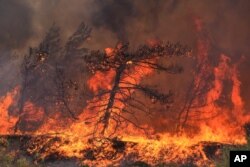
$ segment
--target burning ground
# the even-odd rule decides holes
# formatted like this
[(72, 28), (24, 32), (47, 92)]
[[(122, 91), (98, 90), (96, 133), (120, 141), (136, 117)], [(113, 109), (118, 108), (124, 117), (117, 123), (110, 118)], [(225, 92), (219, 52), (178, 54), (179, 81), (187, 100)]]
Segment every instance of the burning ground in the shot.
[[(136, 25), (131, 18), (135, 17), (144, 25), (151, 24), (146, 31), (159, 31), (153, 25), (161, 25), (159, 19), (163, 17), (160, 12), (150, 17), (159, 18), (154, 22), (147, 23), (140, 14), (144, 13), (140, 3), (110, 1), (114, 9), (102, 2), (95, 6), (98, 10), (91, 11), (92, 27), (82, 23), (69, 35), (63, 31), (55, 22), (36, 46), (28, 48), (23, 57), (10, 53), (8, 49), (12, 44), (21, 52), (20, 46), (10, 42), (2, 46), (1, 68), (0, 111), (1, 154), (10, 154), (9, 162), (14, 166), (23, 162), (23, 158), (28, 158), (27, 165), (62, 166), (81, 166), (85, 165), (92, 166), (214, 166), (219, 165), (226, 166), (228, 149), (249, 149), (248, 144), (250, 115), (248, 109), (248, 102), (243, 89), (247, 86), (240, 80), (244, 79), (241, 68), (248, 59), (246, 55), (234, 56), (235, 52), (224, 50), (215, 43), (208, 26), (204, 24), (206, 17), (201, 17), (197, 14), (189, 13), (186, 19), (190, 22), (195, 40), (189, 45), (179, 42), (169, 42), (159, 38), (147, 38), (143, 44), (137, 44), (139, 37), (133, 41), (127, 20)], [(105, 28), (106, 36), (110, 35), (107, 31), (112, 31), (116, 37), (116, 43), (103, 40), (102, 28)], [(168, 2), (162, 8), (167, 6), (174, 11), (183, 3)], [(117, 12), (118, 19), (109, 20), (110, 16)], [(28, 7), (18, 2), (17, 7), (21, 9)], [(153, 9), (162, 5), (152, 2)], [(113, 47), (108, 47), (107, 43), (113, 43)], [(131, 14), (126, 14), (125, 9), (129, 10)], [(3, 164), (8, 162), (3, 157)], [(103, 43), (100, 49), (95, 48)], [(23, 12), (25, 19), (27, 14)]]

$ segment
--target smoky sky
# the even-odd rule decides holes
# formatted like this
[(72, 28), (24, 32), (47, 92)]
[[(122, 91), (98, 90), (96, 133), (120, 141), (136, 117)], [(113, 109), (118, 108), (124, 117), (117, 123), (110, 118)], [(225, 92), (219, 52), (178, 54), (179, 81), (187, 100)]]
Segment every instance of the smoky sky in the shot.
[(202, 1), (196, 0), (187, 0), (183, 1), (179, 0), (102, 0), (42, 0), (38, 1), (28, 0), (0, 0), (0, 26), (1, 30), (0, 33), (1, 47), (17, 48), (26, 47), (30, 45), (36, 45), (44, 35), (52, 24), (55, 23), (61, 27), (62, 31), (62, 36), (65, 38), (70, 35), (81, 21), (85, 21), (93, 30), (92, 39), (89, 43), (89, 47), (97, 46), (101, 49), (113, 44), (119, 40), (127, 40), (132, 43), (142, 43), (149, 38), (159, 38), (163, 40), (178, 41), (193, 47), (195, 39), (195, 32), (193, 27), (192, 18), (193, 15), (200, 17), (203, 21), (213, 41), (217, 47), (232, 54), (246, 54), (250, 53), (248, 45), (250, 37), (249, 27), (250, 27), (249, 11), (250, 7), (250, 2), (246, 0), (206, 0)]
[[(158, 0), (150, 0), (146, 1), (140, 0), (135, 1), (129, 0), (119, 0), (121, 1), (113, 0), (95, 0), (94, 2), (96, 9), (91, 12), (91, 16), (90, 21), (94, 27), (98, 28), (103, 27), (109, 30), (115, 34), (118, 40), (125, 41), (129, 41), (129, 28), (138, 28), (134, 26), (134, 19), (135, 19), (146, 26), (144, 30), (141, 30), (145, 33), (152, 32), (157, 28), (158, 24), (161, 19), (160, 15), (162, 10), (164, 10), (164, 5), (167, 1)], [(168, 5), (165, 9), (170, 13), (174, 11), (178, 4), (178, 1), (170, 1), (167, 3)], [(143, 23), (141, 21), (143, 18)]]
[(23, 42), (24, 44), (29, 38), (32, 34), (32, 21), (31, 17), (32, 15), (32, 11), (29, 6), (29, 5), (23, 2), (24, 1), (12, 0), (0, 0), (0, 48), (19, 48), (23, 46)]
[(97, 4), (98, 2), (97, 10), (91, 15), (94, 17), (90, 20), (92, 20), (93, 26), (100, 27), (105, 27), (116, 33), (119, 40), (127, 40), (127, 35), (125, 29), (128, 23), (127, 20), (131, 17), (136, 17), (138, 14), (131, 1), (123, 0), (118, 1), (114, 0), (107, 0), (109, 1), (104, 0), (96, 1)]

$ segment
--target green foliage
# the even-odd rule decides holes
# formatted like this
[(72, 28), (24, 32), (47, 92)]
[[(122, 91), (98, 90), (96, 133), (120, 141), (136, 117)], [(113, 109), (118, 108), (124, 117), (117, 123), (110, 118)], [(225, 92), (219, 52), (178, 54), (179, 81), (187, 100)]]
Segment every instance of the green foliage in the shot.
[(157, 164), (156, 167), (176, 167), (181, 166), (175, 163), (160, 163), (162, 164)]
[(81, 167), (90, 167), (88, 165), (84, 164), (82, 164)]
[(16, 162), (16, 166), (21, 167), (29, 167), (30, 165), (30, 163), (26, 160), (28, 159), (22, 158), (18, 159)]
[[(5, 138), (1, 138), (0, 136), (0, 147), (7, 147), (9, 144), (9, 143)], [(2, 148), (0, 148), (0, 149), (1, 149)]]
[(23, 157), (19, 157), (21, 158), (16, 157), (10, 153), (8, 153), (4, 147), (0, 147), (0, 167), (32, 167), (36, 165), (34, 165), (25, 158)]
[(3, 167), (12, 167), (12, 163), (13, 159), (11, 156), (7, 155), (5, 155), (1, 150), (0, 155), (0, 166)]

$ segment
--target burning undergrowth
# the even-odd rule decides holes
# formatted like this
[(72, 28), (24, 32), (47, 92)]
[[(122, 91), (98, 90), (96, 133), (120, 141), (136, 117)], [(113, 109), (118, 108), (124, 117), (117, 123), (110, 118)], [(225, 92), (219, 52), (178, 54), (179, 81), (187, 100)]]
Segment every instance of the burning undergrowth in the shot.
[[(220, 52), (216, 63), (212, 63), (209, 56), (211, 51), (210, 41), (203, 29), (201, 22), (197, 17), (195, 21), (197, 36), (197, 49), (191, 50), (178, 43), (163, 42), (158, 40), (152, 40), (134, 50), (130, 49), (128, 43), (120, 42), (113, 48), (107, 48), (103, 51), (92, 51), (83, 47), (84, 42), (90, 38), (91, 29), (82, 23), (63, 46), (60, 42), (60, 29), (54, 25), (37, 48), (30, 48), (29, 53), (25, 56), (21, 67), (22, 83), (0, 98), (1, 119), (0, 128), (1, 134), (21, 138), (20, 147), (37, 160), (68, 159), (75, 158), (91, 166), (106, 166), (111, 165), (126, 166), (146, 163), (152, 165), (163, 163), (191, 164), (195, 166), (214, 166), (213, 161), (220, 156), (220, 148), (224, 145), (246, 144), (247, 138), (244, 127), (250, 120), (250, 115), (244, 108), (244, 102), (241, 97), (240, 83), (238, 71), (239, 62), (233, 63), (228, 56)], [(147, 82), (150, 78), (158, 75), (167, 77), (172, 74), (177, 76), (187, 70), (175, 62), (179, 60), (191, 61), (193, 65), (190, 74), (189, 81), (181, 98), (176, 97), (174, 90), (162, 90), (157, 84), (160, 80)], [(161, 126), (161, 131), (156, 127)]]
[[(202, 142), (188, 146), (177, 146), (174, 140), (172, 144), (154, 140), (144, 140), (144, 142), (132, 141), (124, 141), (117, 138), (98, 138), (90, 139), (83, 145), (81, 140), (78, 139), (73, 141), (62, 135), (24, 135), (20, 136), (16, 135), (6, 136), (4, 138), (12, 141), (19, 140), (19, 147), (27, 152), (26, 153), (33, 157), (34, 161), (39, 162), (48, 162), (58, 160), (76, 159), (82, 163), (92, 166), (106, 166), (110, 165), (123, 166), (133, 166), (146, 164), (151, 165), (168, 164), (172, 164), (200, 166), (207, 164), (204, 166), (212, 166), (214, 160), (218, 160), (221, 153), (221, 149), (225, 144), (209, 142)], [(82, 146), (79, 148), (79, 144)]]

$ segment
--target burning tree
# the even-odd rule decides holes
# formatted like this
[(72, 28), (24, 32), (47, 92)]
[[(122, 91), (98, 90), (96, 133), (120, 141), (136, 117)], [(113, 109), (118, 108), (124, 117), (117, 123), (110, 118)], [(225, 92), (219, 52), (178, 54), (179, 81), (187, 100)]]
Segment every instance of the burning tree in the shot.
[[(192, 81), (188, 88), (183, 105), (178, 114), (178, 124), (177, 128), (178, 132), (190, 133), (189, 131), (206, 135), (210, 132), (210, 133), (215, 135), (219, 134), (222, 136), (230, 136), (229, 134), (237, 138), (236, 136), (244, 136), (245, 133), (242, 127), (249, 121), (248, 115), (244, 110), (244, 102), (241, 96), (241, 92), (238, 67), (242, 60), (243, 56), (236, 62), (232, 62), (230, 57), (218, 50), (218, 57), (210, 57), (210, 54), (215, 54), (215, 46), (211, 46), (212, 44), (207, 31), (203, 29), (202, 22), (199, 18), (195, 18), (195, 22), (198, 39), (197, 44), (197, 54), (195, 58), (196, 66), (194, 67)], [(221, 132), (218, 130), (225, 129)], [(231, 126), (234, 124), (238, 125)]]
[[(40, 101), (44, 100), (46, 95), (42, 94), (40, 94), (37, 90), (34, 94), (34, 88), (38, 87), (39, 85), (41, 89), (42, 88), (41, 83), (45, 83), (48, 85), (48, 81), (47, 84), (44, 80), (51, 81), (51, 73), (53, 65), (55, 62), (55, 54), (60, 50), (59, 45), (59, 28), (53, 26), (49, 31), (42, 42), (40, 44), (37, 48), (31, 48), (29, 49), (29, 53), (25, 55), (23, 61), (21, 65), (21, 73), (22, 79), (20, 95), (19, 102), (18, 110), (19, 110), (18, 114), (19, 118), (15, 126), (15, 131), (17, 131), (20, 127), (24, 118), (23, 116), (25, 108), (26, 102), (32, 98), (33, 98), (32, 101), (36, 103)], [(34, 96), (36, 94), (39, 96)]]
[[(129, 51), (129, 43), (118, 43), (114, 49), (107, 48), (106, 52), (94, 51), (84, 57), (84, 59), (89, 69), (94, 75), (92, 79), (90, 79), (89, 85), (95, 93), (95, 98), (90, 103), (89, 109), (96, 110), (96, 113), (87, 119), (95, 122), (94, 134), (100, 129), (100, 134), (105, 135), (106, 132), (110, 134), (115, 133), (118, 128), (124, 124), (131, 124), (140, 129), (144, 130), (144, 128), (138, 124), (138, 119), (136, 116), (135, 111), (140, 111), (149, 115), (153, 114), (148, 110), (148, 106), (139, 99), (132, 96), (133, 92), (137, 91), (141, 92), (152, 100), (152, 102), (158, 102), (166, 104), (171, 103), (173, 94), (172, 92), (167, 93), (163, 93), (156, 89), (155, 89), (148, 85), (144, 85), (140, 83), (141, 79), (145, 76), (151, 74), (154, 70), (167, 72), (168, 73), (175, 74), (181, 72), (182, 68), (176, 65), (165, 66), (159, 63), (159, 58), (169, 58), (175, 56), (187, 55), (188, 49), (178, 43), (174, 44), (168, 43), (164, 44), (159, 42), (149, 45), (144, 45), (133, 51)], [(102, 84), (100, 80), (101, 77), (106, 77), (105, 84), (110, 83), (106, 86)], [(130, 119), (124, 115), (130, 115), (131, 119)]]
[[(194, 116), (195, 114), (195, 117), (202, 115), (201, 110), (199, 110), (205, 106), (209, 105), (206, 100), (207, 96), (207, 94), (212, 87), (213, 75), (213, 68), (208, 58), (209, 42), (206, 35), (202, 34), (202, 35), (199, 34), (199, 38), (197, 50), (198, 50), (197, 56), (195, 56), (195, 64), (196, 64), (193, 70), (193, 75), (192, 80), (189, 86), (185, 97), (184, 104), (180, 111), (178, 115), (178, 120), (177, 131), (182, 131), (183, 129), (186, 125), (189, 119), (195, 119)], [(192, 116), (190, 116), (191, 114), (192, 112)]]
[[(186, 54), (188, 49), (178, 43), (174, 44), (169, 42), (164, 44), (160, 42), (151, 41), (151, 44), (138, 47), (135, 51), (129, 51), (129, 43), (118, 43), (114, 49), (107, 48), (106, 52), (94, 51), (90, 51), (82, 46), (83, 44), (90, 36), (91, 29), (83, 23), (82, 23), (73, 34), (69, 37), (64, 46), (62, 45), (60, 35), (60, 29), (55, 25), (52, 26), (38, 47), (30, 48), (29, 53), (24, 58), (21, 68), (22, 81), (18, 109), (18, 120), (15, 126), (15, 131), (22, 129), (33, 131), (39, 128), (46, 121), (46, 117), (53, 118), (54, 115), (60, 113), (61, 116), (68, 117), (77, 120), (83, 109), (87, 104), (93, 112), (90, 116), (86, 113), (85, 116), (85, 122), (95, 122), (93, 133), (94, 135), (98, 130), (103, 136), (108, 128), (113, 130), (106, 133), (114, 134), (118, 128), (124, 125), (131, 124), (140, 129), (145, 130), (145, 128), (139, 125), (136, 113), (141, 112), (149, 116), (153, 113), (147, 109), (150, 108), (141, 100), (134, 96), (134, 92), (140, 92), (151, 99), (154, 103), (168, 104), (172, 102), (173, 92), (163, 93), (149, 85), (139, 83), (144, 77), (153, 73), (153, 71), (162, 71), (173, 74), (180, 73), (183, 69), (175, 64), (165, 65), (159, 63), (159, 58), (164, 58), (164, 61), (169, 58)], [(89, 87), (94, 93), (94, 97), (86, 88), (85, 84), (89, 74), (86, 71), (86, 66), (93, 75), (88, 82)], [(30, 110), (34, 118), (40, 118), (37, 120), (27, 121)], [(100, 77), (108, 79), (105, 83), (100, 81)], [(87, 102), (87, 98), (93, 98), (93, 100)]]
[[(127, 166), (135, 160), (144, 161), (151, 164), (156, 164), (162, 161), (183, 164), (191, 163), (197, 166), (208, 163), (212, 165), (214, 161), (213, 156), (217, 155), (218, 150), (225, 144), (246, 144), (245, 134), (242, 128), (245, 123), (249, 122), (250, 118), (248, 113), (244, 113), (244, 104), (240, 94), (240, 81), (238, 77), (237, 64), (230, 63), (230, 58), (223, 54), (220, 55), (220, 61), (214, 67), (208, 59), (208, 43), (204, 37), (198, 41), (198, 53), (194, 70), (191, 83), (182, 109), (178, 110), (182, 103), (176, 103), (178, 107), (173, 114), (179, 115), (179, 127), (193, 127), (185, 130), (192, 133), (193, 128), (198, 131), (190, 136), (185, 134), (176, 135), (166, 132), (154, 132), (156, 138), (149, 138), (141, 133), (133, 132), (138, 129), (148, 133), (149, 129), (139, 122), (144, 119), (140, 114), (150, 117), (153, 113), (150, 109), (151, 102), (161, 105), (168, 105), (173, 103), (173, 92), (166, 93), (147, 83), (142, 80), (157, 71), (172, 74), (179, 74), (183, 69), (175, 64), (164, 65), (161, 60), (167, 61), (171, 58), (186, 55), (190, 51), (185, 47), (177, 43), (176, 44), (156, 42), (138, 47), (136, 50), (130, 50), (128, 43), (118, 43), (114, 49), (108, 48), (104, 52), (98, 51), (90, 51), (82, 46), (83, 42), (90, 37), (90, 29), (82, 23), (77, 30), (69, 39), (63, 47), (60, 42), (59, 28), (53, 26), (39, 46), (35, 48), (31, 48), (29, 54), (24, 57), (21, 73), (23, 80), (20, 87), (19, 110), (17, 117), (9, 114), (9, 107), (15, 103), (15, 99), (18, 93), (18, 89), (8, 92), (6, 96), (0, 99), (1, 118), (5, 118), (1, 125), (1, 132), (9, 134), (9, 129), (16, 123), (15, 129), (42, 133), (27, 135), (21, 132), (21, 148), (27, 151), (29, 155), (37, 155), (37, 160), (51, 159), (49, 157), (79, 159), (93, 166), (99, 166), (105, 164), (119, 164), (119, 166)], [(51, 117), (55, 115), (59, 115), (55, 121), (50, 121), (45, 117)], [(100, 138), (89, 138), (89, 133), (102, 136)], [(10, 134), (7, 138), (15, 138), (19, 136)], [(227, 101), (223, 104), (224, 98), (231, 102), (231, 106)], [(59, 125), (61, 129), (58, 132), (55, 126)], [(84, 83), (88, 83), (89, 89), (87, 90)], [(56, 134), (46, 134), (49, 132), (56, 132)], [(115, 133), (116, 137), (110, 138)], [(86, 98), (92, 98), (89, 102)], [(123, 139), (118, 138), (121, 134)], [(230, 82), (229, 86), (225, 83)], [(225, 91), (229, 87), (229, 91)]]
[[(21, 66), (21, 75), (22, 79), (18, 109), (18, 116), (19, 118), (15, 126), (15, 131), (22, 129), (27, 130), (27, 128), (21, 128), (25, 123), (27, 115), (24, 111), (29, 101), (37, 106), (42, 106), (43, 110), (39, 116), (40, 120), (35, 120), (36, 123), (31, 126), (33, 131), (40, 126), (45, 120), (44, 114), (51, 118), (56, 111), (61, 111), (62, 115), (75, 119), (77, 119), (77, 111), (81, 110), (84, 103), (76, 105), (82, 97), (83, 87), (77, 85), (74, 77), (78, 77), (77, 75), (73, 76), (71, 75), (75, 69), (74, 63), (80, 59), (82, 59), (81, 56), (87, 53), (87, 49), (81, 46), (90, 35), (91, 29), (83, 23), (82, 23), (72, 35), (68, 39), (64, 47), (61, 45), (60, 29), (54, 24), (49, 30), (44, 38), (38, 46), (39, 47), (30, 48), (28, 54), (24, 56)], [(27, 110), (35, 110), (31, 108)], [(32, 115), (39, 113), (37, 112)]]

